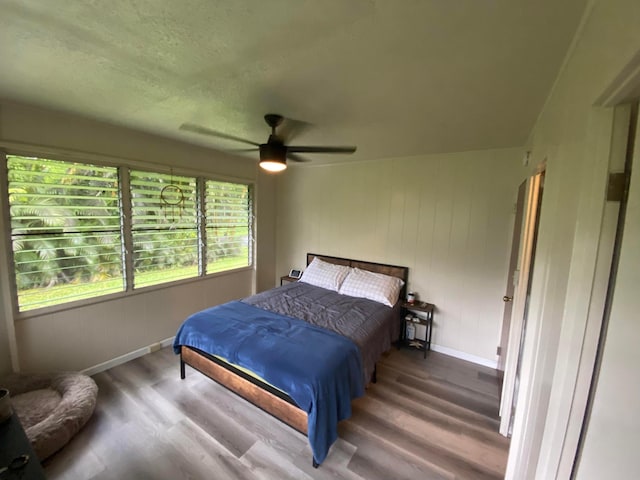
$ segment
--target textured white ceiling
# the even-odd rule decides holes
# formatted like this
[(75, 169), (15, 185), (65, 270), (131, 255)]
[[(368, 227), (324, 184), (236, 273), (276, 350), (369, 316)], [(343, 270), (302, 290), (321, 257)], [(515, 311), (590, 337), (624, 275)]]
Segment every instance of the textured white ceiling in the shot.
[(358, 145), (354, 156), (307, 155), (315, 161), (339, 161), (518, 146), (524, 144), (562, 63), (587, 0), (170, 0), (48, 1), (0, 0), (0, 97), (75, 113), (220, 149), (244, 146), (179, 130), (181, 123), (189, 122), (259, 142), (266, 141), (269, 131), (261, 116), (273, 111), (311, 124), (291, 144)]

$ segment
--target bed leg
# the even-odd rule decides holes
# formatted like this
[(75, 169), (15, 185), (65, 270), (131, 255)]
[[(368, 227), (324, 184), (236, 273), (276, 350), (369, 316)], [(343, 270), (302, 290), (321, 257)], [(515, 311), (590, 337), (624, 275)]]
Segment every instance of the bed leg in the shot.
[(185, 362), (183, 361), (182, 354), (180, 356), (180, 378), (184, 380), (186, 375), (185, 374)]
[(316, 469), (320, 466), (319, 465), (315, 460), (315, 458), (312, 458), (312, 464), (313, 468), (317, 468)]
[(372, 383), (377, 383), (377, 365), (378, 364), (374, 365), (374, 370), (372, 374), (372, 378), (371, 379)]

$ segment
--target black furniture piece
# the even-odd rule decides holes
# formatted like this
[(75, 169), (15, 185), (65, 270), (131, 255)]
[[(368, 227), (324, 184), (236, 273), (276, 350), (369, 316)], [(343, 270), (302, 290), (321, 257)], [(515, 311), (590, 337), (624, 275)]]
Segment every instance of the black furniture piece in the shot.
[(33, 449), (15, 412), (9, 419), (0, 424), (0, 479), (12, 479), (35, 480), (46, 479), (44, 471)]
[[(416, 348), (424, 351), (424, 358), (426, 358), (427, 351), (431, 349), (431, 341), (433, 321), (434, 305), (426, 302), (416, 302), (412, 303), (404, 302), (401, 305), (401, 317), (402, 321), (401, 338), (400, 345), (412, 348)], [(413, 339), (409, 340), (406, 333), (408, 324), (419, 325), (424, 325), (426, 329), (425, 340)], [(424, 313), (423, 317), (419, 317), (413, 316), (414, 320), (406, 320), (406, 316), (410, 313), (415, 313), (417, 312)]]

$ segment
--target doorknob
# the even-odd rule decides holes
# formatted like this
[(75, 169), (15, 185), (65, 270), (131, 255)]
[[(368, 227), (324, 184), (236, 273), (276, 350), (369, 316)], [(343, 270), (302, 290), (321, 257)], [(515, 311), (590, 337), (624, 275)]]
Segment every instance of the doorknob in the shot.
[(503, 301), (505, 302), (509, 302), (513, 300), (513, 297), (511, 296), (503, 296)]

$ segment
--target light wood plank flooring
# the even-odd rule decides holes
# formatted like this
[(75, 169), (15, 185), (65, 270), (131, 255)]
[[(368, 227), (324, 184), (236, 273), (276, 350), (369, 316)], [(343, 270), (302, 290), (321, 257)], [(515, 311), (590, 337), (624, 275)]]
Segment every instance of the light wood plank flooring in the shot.
[(81, 432), (62, 450), (43, 464), (50, 479), (316, 479), (374, 480), (379, 479), (503, 479), (508, 449), (508, 440), (498, 434), (498, 388), (495, 371), (433, 352), (424, 360), (420, 351), (392, 350), (378, 364), (378, 382), (369, 386), (365, 396), (353, 402), (353, 417), (339, 425), (339, 438), (319, 469), (311, 466), (311, 452), (305, 437), (188, 367), (186, 380), (179, 379), (178, 357), (166, 348), (95, 375), (100, 391), (95, 414)]

